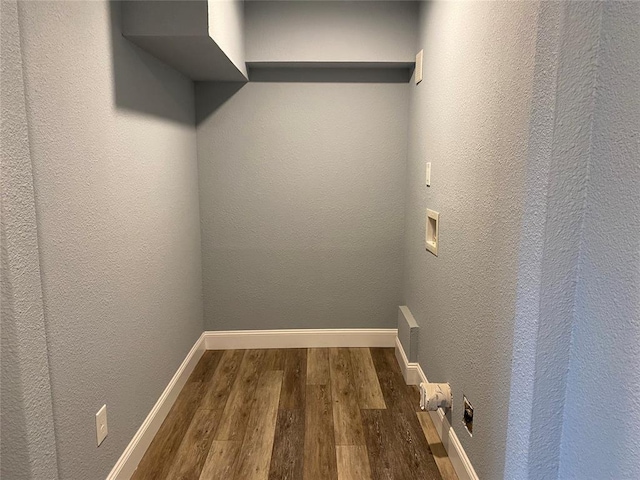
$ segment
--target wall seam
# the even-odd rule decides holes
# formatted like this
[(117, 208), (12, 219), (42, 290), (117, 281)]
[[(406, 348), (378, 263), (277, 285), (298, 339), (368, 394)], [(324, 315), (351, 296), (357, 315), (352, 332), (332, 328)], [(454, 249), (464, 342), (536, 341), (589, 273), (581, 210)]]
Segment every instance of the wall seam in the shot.
[(53, 399), (53, 385), (51, 379), (51, 363), (48, 326), (45, 304), (45, 291), (43, 283), (42, 264), (40, 240), (39, 218), (36, 197), (36, 190), (31, 140), (32, 140), (31, 124), (28, 105), (29, 101), (28, 94), (28, 83), (25, 70), (23, 24), (24, 12), (21, 0), (15, 0), (15, 6), (18, 54), (19, 61), (20, 81), (23, 90), (19, 94), (22, 98), (21, 106), (24, 116), (26, 137), (25, 142), (26, 153), (28, 157), (28, 163), (30, 186), (30, 197), (28, 201), (33, 209), (35, 237), (35, 257), (38, 263), (37, 268), (37, 275), (38, 281), (35, 288), (39, 297), (38, 305), (42, 316), (42, 331), (44, 338), (44, 359), (46, 372), (42, 376), (47, 391), (43, 393), (47, 411), (51, 413), (51, 425), (52, 430), (55, 468), (55, 479), (61, 478), (60, 471), (60, 462), (58, 444), (58, 435), (55, 418), (56, 417)]
[[(542, 242), (540, 262), (539, 266), (540, 280), (542, 280), (544, 274), (543, 267), (547, 253), (546, 250), (546, 241), (548, 232), (549, 216), (549, 193), (552, 182), (551, 174), (558, 119), (559, 97), (559, 92), (561, 65), (562, 33), (564, 30), (566, 15), (566, 10), (562, 9), (559, 13), (556, 42), (558, 49), (556, 56), (554, 85), (553, 116), (549, 155), (546, 174), (547, 178), (545, 189), (544, 200), (545, 215), (544, 226), (542, 234)], [(532, 421), (534, 412), (536, 389), (537, 354), (539, 348), (538, 341), (540, 333), (542, 308), (544, 304), (542, 283), (539, 283), (538, 288), (537, 323), (535, 331), (535, 340), (536, 344), (533, 359), (533, 369), (534, 375), (532, 387), (531, 409), (529, 418), (530, 422), (529, 426), (527, 444), (529, 448), (527, 452), (526, 472), (529, 479), (531, 472), (530, 450), (533, 432)]]
[(202, 211), (200, 191), (199, 170), (198, 146), (197, 133), (198, 128), (197, 123), (196, 86), (196, 82), (191, 79), (191, 86), (193, 102), (193, 127), (196, 158), (196, 170), (198, 174), (197, 182), (198, 216), (198, 227), (200, 239), (199, 243), (200, 249), (200, 265), (201, 293), (200, 291), (201, 315), (202, 319), (201, 326), (203, 333), (206, 329), (205, 326), (204, 303), (204, 285), (203, 262), (202, 257), (203, 253), (202, 228)]
[[(584, 235), (586, 212), (586, 206), (588, 195), (591, 165), (591, 160), (593, 156), (593, 135), (595, 119), (595, 107), (599, 76), (600, 45), (602, 41), (603, 17), (603, 11), (602, 3), (598, 3), (599, 12), (598, 29), (598, 37), (596, 45), (597, 50), (596, 61), (593, 67), (592, 80), (592, 88), (589, 109), (590, 114), (589, 125), (589, 152), (586, 158), (586, 167), (584, 179), (584, 189), (580, 203), (581, 214), (578, 252), (574, 277), (575, 281), (574, 286), (572, 311), (571, 316), (572, 321), (570, 341), (568, 346), (569, 352), (573, 350), (575, 338), (576, 314), (576, 298), (578, 286), (581, 275), (584, 244)], [(560, 477), (560, 467), (562, 460), (562, 454), (564, 439), (564, 428), (567, 414), (566, 405), (569, 377), (571, 369), (571, 352), (569, 355), (569, 361), (567, 367), (567, 379), (564, 385), (562, 423), (560, 427), (560, 442), (558, 446), (558, 480)]]
[[(527, 385), (530, 390), (531, 397), (526, 408), (528, 412), (528, 421), (526, 427), (526, 438), (523, 443), (527, 446), (526, 452), (521, 452), (525, 459), (521, 462), (512, 459), (507, 446), (505, 454), (505, 466), (502, 474), (505, 479), (509, 471), (511, 475), (523, 474), (528, 477), (530, 461), (529, 457), (530, 445), (532, 434), (532, 425), (535, 391), (535, 376), (537, 360), (538, 338), (540, 327), (540, 316), (542, 301), (542, 292), (541, 279), (543, 275), (543, 264), (545, 256), (545, 241), (548, 224), (548, 201), (550, 181), (550, 173), (557, 119), (558, 103), (558, 90), (560, 78), (560, 59), (561, 33), (563, 26), (563, 11), (558, 8), (559, 4), (550, 2), (545, 6), (549, 9), (556, 7), (555, 12), (546, 14), (544, 1), (538, 3), (538, 37), (536, 41), (536, 56), (543, 55), (540, 60), (536, 59), (536, 64), (533, 74), (534, 91), (531, 102), (530, 113), (530, 128), (528, 148), (535, 148), (535, 144), (542, 142), (549, 147), (544, 154), (546, 183), (539, 193), (530, 193), (525, 196), (525, 203), (524, 218), (522, 229), (531, 228), (534, 220), (529, 219), (527, 224), (527, 197), (541, 195), (540, 206), (543, 210), (544, 219), (539, 240), (538, 252), (533, 260), (535, 264), (535, 294), (538, 298), (532, 302), (536, 309), (534, 313), (536, 324), (531, 332), (519, 332), (528, 334), (534, 343), (531, 351), (527, 352), (526, 346), (521, 347), (526, 358), (531, 355), (530, 364), (531, 372), (518, 372), (532, 375)], [(543, 84), (536, 87), (535, 82), (544, 82), (544, 77), (538, 81), (536, 71), (539, 67), (538, 61), (548, 61), (552, 64), (552, 71), (548, 74), (553, 76), (552, 85), (553, 99), (548, 102), (552, 105), (549, 113), (552, 117), (547, 132), (547, 138), (541, 138), (546, 134), (541, 126), (535, 131), (536, 127), (534, 115), (536, 96), (544, 93), (535, 91), (545, 89)], [(545, 18), (549, 15), (553, 15), (555, 37), (550, 42), (553, 46), (547, 46), (544, 37), (546, 31), (542, 28), (545, 24)], [(521, 302), (526, 302), (518, 291), (514, 314), (516, 318), (513, 335), (518, 335), (519, 314), (526, 316), (526, 312), (518, 312), (521, 308), (526, 310), (526, 306), (518, 307)], [(517, 441), (519, 435), (518, 426), (513, 427), (513, 433), (508, 425), (506, 443)], [(526, 285), (520, 285), (522, 273), (518, 272), (518, 290), (527, 290)], [(516, 351), (514, 349), (511, 361), (513, 378), (515, 365), (514, 363)], [(537, 158), (530, 155), (526, 162), (535, 162)], [(508, 412), (508, 424), (512, 425), (511, 412)], [(512, 394), (510, 390), (509, 411), (512, 405)], [(509, 388), (513, 389), (513, 379)]]
[(47, 374), (52, 415), (52, 419), (54, 442), (56, 457), (57, 478), (61, 478), (60, 463), (60, 455), (58, 446), (59, 440), (58, 432), (56, 426), (56, 411), (53, 399), (53, 383), (51, 380), (51, 369), (50, 338), (48, 326), (48, 318), (46, 306), (47, 302), (42, 267), (42, 253), (40, 247), (41, 242), (40, 221), (40, 217), (37, 200), (36, 176), (34, 174), (34, 168), (33, 159), (31, 122), (29, 110), (28, 83), (24, 66), (25, 62), (23, 43), (23, 25), (24, 11), (22, 7), (22, 0), (17, 0), (17, 11), (21, 64), (25, 114), (27, 133), (27, 146), (29, 154), (33, 192), (33, 203), (34, 211), (37, 247), (38, 269), (40, 280), (40, 287), (43, 321), (43, 328), (45, 336), (45, 342), (47, 366)]

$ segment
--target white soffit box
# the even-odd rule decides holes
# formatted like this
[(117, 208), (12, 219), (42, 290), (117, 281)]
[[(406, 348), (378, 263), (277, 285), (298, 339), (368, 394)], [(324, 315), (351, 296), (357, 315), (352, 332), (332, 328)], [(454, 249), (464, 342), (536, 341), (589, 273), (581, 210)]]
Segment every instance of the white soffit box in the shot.
[[(247, 82), (247, 77), (244, 62), (238, 60), (236, 51), (234, 56), (239, 67), (209, 34), (209, 20), (213, 15), (226, 17), (221, 21), (229, 25), (225, 38), (229, 37), (229, 32), (233, 33), (235, 22), (227, 16), (237, 13), (237, 8), (242, 8), (241, 2), (237, 0), (221, 2), (209, 2), (205, 0), (184, 1), (166, 0), (161, 1), (151, 0), (122, 1), (122, 34), (127, 39), (160, 60), (196, 81), (228, 81)], [(239, 36), (243, 35), (241, 30), (234, 32)]]

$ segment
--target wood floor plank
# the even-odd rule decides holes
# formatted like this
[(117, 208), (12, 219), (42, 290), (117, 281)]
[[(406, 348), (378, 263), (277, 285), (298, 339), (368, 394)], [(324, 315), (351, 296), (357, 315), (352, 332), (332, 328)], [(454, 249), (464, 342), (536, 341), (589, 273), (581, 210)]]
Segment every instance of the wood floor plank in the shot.
[(137, 469), (132, 477), (132, 480), (149, 480), (161, 478), (166, 478), (184, 436), (200, 404), (203, 388), (202, 382), (186, 383), (139, 464)]
[(273, 450), (271, 460), (269, 476), (269, 480), (298, 480), (302, 478), (303, 474), (304, 445), (305, 431), (305, 415), (303, 409), (291, 410), (280, 409), (277, 418)]
[(284, 368), (284, 375), (279, 408), (289, 410), (303, 409), (305, 404), (305, 396), (307, 353), (306, 349), (285, 349)]
[(384, 399), (380, 386), (376, 370), (374, 366), (369, 348), (349, 348), (354, 377), (354, 382), (358, 397), (359, 407), (362, 409), (386, 409), (386, 405)]
[(285, 367), (285, 361), (286, 349), (270, 349), (266, 351), (264, 365), (265, 363), (265, 370), (280, 370), (284, 371)]
[(244, 350), (228, 350), (223, 352), (215, 370), (207, 382), (201, 404), (201, 408), (207, 410), (213, 410), (224, 409), (234, 383), (245, 352)]
[(264, 480), (268, 479), (274, 440), (276, 423), (283, 379), (283, 371), (268, 371), (262, 373), (255, 390), (254, 405), (249, 418), (248, 427), (241, 446), (238, 462), (234, 478), (241, 480)]
[(307, 368), (306, 381), (307, 385), (329, 385), (330, 381), (329, 362), (329, 349), (325, 348), (309, 348), (307, 355)]
[(213, 441), (201, 473), (199, 479), (202, 480), (228, 479), (232, 478), (235, 470), (239, 451), (241, 446), (241, 441)]
[(443, 480), (458, 480), (458, 477), (448, 456), (430, 416), (429, 412), (416, 412), (420, 424), (429, 445), (431, 452), (440, 472), (441, 476)]
[(419, 422), (414, 412), (409, 413), (393, 411), (390, 416), (393, 426), (391, 427), (398, 437), (399, 450), (402, 454), (413, 475), (417, 474), (418, 478), (429, 480), (441, 480), (440, 473), (432, 453), (420, 426)]
[(308, 385), (306, 395), (303, 476), (303, 480), (337, 480), (337, 472), (332, 399), (330, 385)]
[(332, 400), (333, 398), (333, 415), (336, 446), (349, 445), (365, 445), (365, 440), (363, 432), (361, 417), (351, 364), (349, 352), (347, 348), (331, 348), (329, 354)]
[(206, 350), (191, 374), (187, 382), (203, 382), (208, 380), (215, 370), (218, 363), (224, 351)]
[(222, 418), (215, 435), (215, 440), (240, 441), (243, 439), (251, 411), (253, 401), (253, 397), (257, 382), (259, 378), (265, 354), (264, 350), (247, 350), (244, 355), (226, 404)]
[(221, 411), (198, 410), (195, 414), (185, 434), (176, 454), (171, 470), (169, 471), (168, 478), (179, 480), (185, 480), (198, 479), (210, 449), (215, 428), (220, 419)]
[(371, 474), (368, 457), (367, 448), (363, 446), (336, 446), (336, 452), (338, 476), (338, 480), (371, 480)]
[(396, 461), (394, 458), (390, 458), (388, 447), (392, 444), (393, 438), (392, 433), (387, 431), (383, 415), (384, 411), (380, 410), (367, 410), (362, 412), (362, 418), (370, 463), (370, 467), (373, 480), (393, 480), (400, 477), (394, 476), (394, 468)]
[(440, 480), (440, 473), (424, 436), (413, 412), (409, 413), (389, 410), (363, 410), (362, 414), (372, 475), (372, 480), (381, 480), (415, 478), (419, 478), (423, 480)]
[(419, 407), (419, 397), (414, 398), (414, 391), (411, 387), (407, 386), (397, 363), (393, 349), (385, 348), (371, 348), (370, 350), (373, 363), (378, 377), (379, 383), (386, 405), (395, 410), (406, 412), (415, 412)]

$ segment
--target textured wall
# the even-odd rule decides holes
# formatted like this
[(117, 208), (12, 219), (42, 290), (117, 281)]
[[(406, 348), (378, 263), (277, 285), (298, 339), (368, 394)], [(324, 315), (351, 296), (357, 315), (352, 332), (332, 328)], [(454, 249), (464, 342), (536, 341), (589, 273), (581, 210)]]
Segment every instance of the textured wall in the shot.
[(3, 0), (0, 4), (0, 102), (2, 106), (0, 133), (1, 152), (0, 161), (0, 182), (1, 202), (0, 225), (1, 264), (0, 271), (0, 316), (1, 320), (0, 357), (1, 372), (0, 377), (0, 477), (15, 480), (54, 480), (58, 478), (58, 471), (52, 408), (52, 402), (43, 308), (33, 183), (26, 114), (17, 1)]
[[(419, 361), (431, 382), (451, 382), (455, 404), (449, 418), (480, 478), (500, 478), (503, 473), (519, 246), (524, 196), (525, 167), (527, 162), (529, 122), (536, 49), (538, 6), (535, 2), (436, 2), (422, 4), (420, 34), (416, 50), (424, 47), (424, 81), (411, 87), (405, 225), (404, 299), (419, 325)], [(437, 258), (424, 247), (426, 207), (440, 212), (440, 243)], [(463, 392), (475, 407), (473, 439), (461, 427)], [(431, 188), (424, 186), (426, 161), (432, 161)]]
[[(106, 477), (202, 330), (200, 239), (198, 213), (196, 143), (193, 120), (193, 83), (125, 41), (120, 34), (118, 2), (23, 2), (20, 11), (26, 91), (44, 300), (60, 478), (82, 480)], [(101, 446), (96, 448), (94, 415), (105, 402), (108, 406), (109, 435)], [(136, 111), (139, 102), (152, 104), (156, 116)], [(135, 96), (136, 105), (118, 103)], [(128, 89), (128, 95), (117, 95), (116, 88)]]
[(201, 208), (205, 326), (209, 330), (240, 329), (367, 327), (395, 327), (400, 296), (403, 223), (403, 190), (407, 135), (407, 85), (400, 84), (262, 83), (249, 83), (212, 113), (208, 114), (227, 94), (228, 85), (196, 84), (196, 94), (199, 122), (197, 129)]
[(247, 72), (245, 63), (244, 40), (244, 0), (208, 0), (208, 31), (210, 36), (240, 71), (246, 76)]
[(628, 480), (640, 478), (640, 444), (636, 441), (640, 420), (640, 97), (640, 34), (640, 3), (633, 1), (623, 2), (606, 2), (602, 4), (601, 37), (598, 48), (598, 68), (594, 100), (591, 153), (588, 164), (589, 179), (587, 188), (570, 365), (565, 408), (560, 468), (560, 479), (593, 479), (612, 478)]
[(414, 48), (417, 31), (417, 2), (361, 1), (246, 1), (245, 6), (246, 62), (289, 62), (293, 61), (318, 62), (414, 62), (416, 53)]
[(558, 474), (560, 443), (573, 318), (587, 175), (587, 165), (591, 147), (591, 129), (598, 46), (600, 35), (600, 2), (595, 2), (542, 3), (539, 22), (534, 99), (532, 103), (532, 111), (528, 166), (525, 189), (525, 212), (522, 226), (514, 339), (511, 394), (505, 478), (556, 478)]

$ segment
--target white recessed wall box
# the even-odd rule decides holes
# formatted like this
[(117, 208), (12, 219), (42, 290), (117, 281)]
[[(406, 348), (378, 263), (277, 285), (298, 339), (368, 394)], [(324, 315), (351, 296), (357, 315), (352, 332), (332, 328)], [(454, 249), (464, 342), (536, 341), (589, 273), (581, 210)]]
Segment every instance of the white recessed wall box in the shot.
[(416, 84), (418, 84), (422, 81), (423, 77), (423, 50), (420, 50), (416, 56), (415, 67), (415, 80)]
[(437, 256), (438, 255), (439, 231), (439, 213), (429, 209), (427, 209), (426, 222), (426, 237), (425, 241), (426, 249), (432, 253)]

